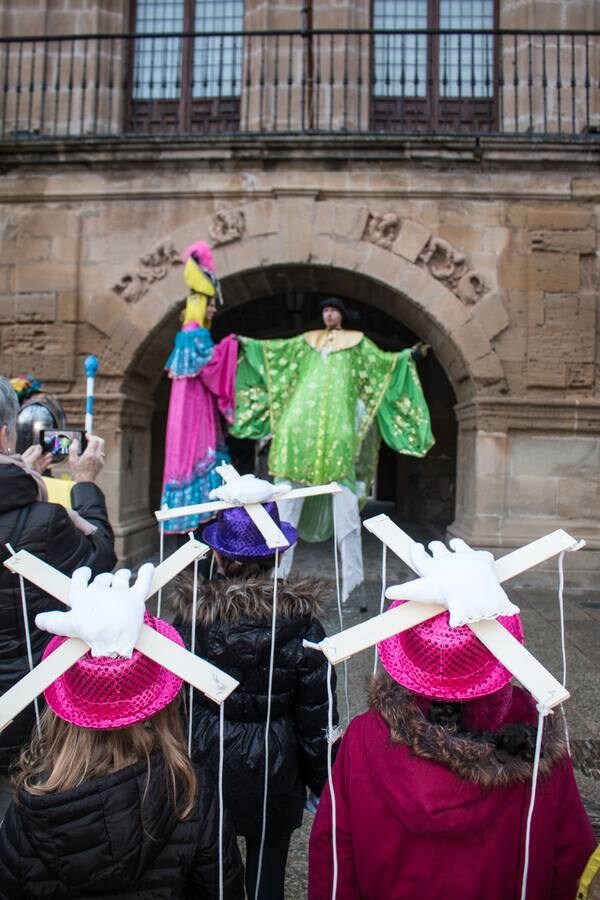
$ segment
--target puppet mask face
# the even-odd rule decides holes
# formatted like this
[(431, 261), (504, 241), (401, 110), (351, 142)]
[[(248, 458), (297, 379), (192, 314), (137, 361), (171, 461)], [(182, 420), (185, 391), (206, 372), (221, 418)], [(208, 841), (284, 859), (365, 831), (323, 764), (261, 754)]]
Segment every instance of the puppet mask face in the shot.
[(186, 284), (192, 291), (205, 297), (213, 297), (216, 293), (215, 285), (199, 266), (191, 256), (186, 263), (184, 271), (184, 280)]

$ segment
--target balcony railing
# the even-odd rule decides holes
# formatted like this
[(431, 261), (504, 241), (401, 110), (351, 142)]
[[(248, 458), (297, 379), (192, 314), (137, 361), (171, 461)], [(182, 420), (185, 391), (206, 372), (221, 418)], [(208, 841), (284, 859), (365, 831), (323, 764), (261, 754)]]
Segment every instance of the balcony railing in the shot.
[(182, 137), (282, 134), (360, 134), (501, 135), (596, 141), (600, 133), (600, 31), (443, 31), (336, 30), (250, 32), (75, 35), (0, 39), (0, 139), (6, 141), (43, 139), (80, 140), (85, 138)]

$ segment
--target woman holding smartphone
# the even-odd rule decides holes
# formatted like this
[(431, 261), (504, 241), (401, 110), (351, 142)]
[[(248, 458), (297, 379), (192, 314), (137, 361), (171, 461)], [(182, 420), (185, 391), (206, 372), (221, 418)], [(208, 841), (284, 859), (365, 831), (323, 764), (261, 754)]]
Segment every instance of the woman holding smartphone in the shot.
[[(75, 483), (71, 493), (72, 511), (49, 502), (46, 487), (40, 473), (46, 469), (52, 454), (44, 454), (39, 443), (31, 446), (21, 454), (14, 453), (16, 442), (16, 421), (19, 408), (17, 396), (7, 378), (0, 377), (0, 555), (0, 694), (13, 686), (29, 669), (26, 637), (18, 581), (2, 564), (8, 553), (5, 547), (8, 542), (14, 550), (26, 549), (69, 576), (80, 566), (89, 566), (94, 574), (112, 569), (116, 562), (113, 533), (109, 522), (104, 495), (95, 482), (104, 464), (104, 440), (90, 434), (85, 451), (79, 456), (77, 440), (71, 444), (68, 457), (71, 476)], [(28, 707), (0, 734), (0, 820), (9, 802), (7, 768), (29, 738), (34, 719), (33, 707)], [(28, 584), (26, 597), (33, 663), (38, 664), (49, 637), (35, 627), (35, 614), (55, 608), (56, 601), (35, 586)]]

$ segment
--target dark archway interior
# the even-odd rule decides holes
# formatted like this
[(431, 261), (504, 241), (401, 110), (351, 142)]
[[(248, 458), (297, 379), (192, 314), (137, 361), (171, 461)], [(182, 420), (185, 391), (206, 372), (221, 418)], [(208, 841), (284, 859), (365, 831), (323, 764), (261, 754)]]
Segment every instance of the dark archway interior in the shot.
[[(374, 494), (377, 500), (394, 501), (398, 518), (445, 526), (454, 519), (457, 427), (453, 408), (456, 401), (452, 387), (433, 350), (417, 365), (431, 414), (436, 444), (423, 460), (395, 454), (382, 444)], [(321, 326), (319, 303), (334, 291), (334, 284), (327, 284), (328, 290), (298, 290), (298, 278), (281, 278), (279, 292), (251, 298), (236, 296), (237, 305), (229, 305), (215, 318), (213, 336), (216, 341), (231, 332), (258, 338), (287, 337)], [(363, 299), (346, 295), (337, 290), (335, 295), (342, 296), (348, 307), (360, 313), (359, 321), (352, 326), (361, 330), (384, 350), (397, 351), (416, 343), (420, 338), (388, 312)], [(155, 391), (156, 406), (152, 422), (151, 508), (157, 509), (160, 503), (164, 441), (170, 381), (163, 375)], [(252, 442), (230, 441), (232, 460), (241, 471), (252, 471), (255, 460)], [(179, 323), (175, 315), (161, 330), (161, 343), (165, 345), (165, 360)], [(228, 283), (225, 297), (229, 301), (231, 287)], [(271, 277), (268, 288), (276, 287)], [(379, 292), (379, 286), (371, 284), (371, 288)], [(402, 301), (396, 304), (402, 310)]]

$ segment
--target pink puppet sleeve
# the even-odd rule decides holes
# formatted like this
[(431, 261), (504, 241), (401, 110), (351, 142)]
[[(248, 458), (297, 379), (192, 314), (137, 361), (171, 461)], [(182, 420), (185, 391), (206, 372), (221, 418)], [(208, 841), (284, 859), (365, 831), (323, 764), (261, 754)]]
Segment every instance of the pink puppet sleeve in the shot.
[(238, 345), (234, 335), (229, 335), (214, 346), (211, 360), (201, 369), (199, 376), (204, 386), (215, 398), (219, 412), (229, 424), (233, 423), (235, 411), (235, 378), (237, 363)]

